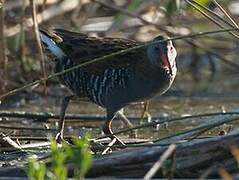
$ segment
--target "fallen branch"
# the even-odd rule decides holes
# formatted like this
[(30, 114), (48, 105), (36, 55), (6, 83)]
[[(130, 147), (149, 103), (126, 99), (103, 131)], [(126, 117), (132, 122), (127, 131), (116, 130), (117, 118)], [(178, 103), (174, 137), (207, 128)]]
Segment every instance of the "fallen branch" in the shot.
[(50, 129), (44, 128), (30, 127), (25, 127), (27, 126), (22, 127), (18, 126), (12, 126), (0, 125), (0, 129), (8, 129), (23, 130), (30, 130), (30, 131), (34, 130), (49, 131), (55, 131), (58, 129), (52, 128), (51, 129), (49, 128)]
[[(201, 173), (213, 164), (224, 164), (224, 160), (232, 158), (230, 151), (230, 147), (233, 145), (239, 145), (239, 134), (234, 134), (221, 137), (211, 138), (204, 140), (197, 140), (180, 144), (177, 146), (176, 157), (175, 177), (193, 178), (185, 175), (193, 175), (197, 174), (199, 176), (194, 176), (194, 178), (199, 177)], [(139, 175), (145, 174), (158, 158), (158, 157), (162, 155), (167, 148), (168, 147), (148, 147), (146, 148), (128, 149), (117, 152), (107, 156), (103, 156), (94, 160), (91, 168), (88, 174), (89, 177), (109, 176), (124, 177), (121, 173), (126, 170), (125, 174), (129, 174), (125, 177), (143, 177)], [(230, 165), (228, 170), (235, 168)], [(162, 177), (159, 172), (156, 177)], [(211, 174), (215, 175), (216, 171)], [(234, 163), (234, 164), (236, 168), (236, 164)]]
[(0, 145), (1, 149), (0, 150), (2, 150), (4, 148), (10, 148), (16, 150), (20, 150), (21, 148), (19, 145), (8, 136), (7, 136), (2, 133), (0, 135)]
[[(26, 144), (19, 146), (19, 144), (16, 148), (16, 146), (2, 147), (0, 148), (0, 152), (10, 152), (18, 150), (22, 150), (37, 149), (42, 148), (44, 147), (49, 149), (50, 145), (50, 142), (42, 142), (40, 143), (36, 143)], [(14, 141), (13, 142), (16, 144)]]
[[(60, 116), (59, 115), (48, 112), (33, 112), (15, 111), (0, 111), (0, 117), (20, 118), (24, 118), (24, 120), (28, 119), (32, 119), (36, 120), (40, 122), (46, 122), (50, 119), (54, 120), (59, 120), (60, 118)], [(65, 119), (72, 120), (78, 120), (95, 121), (105, 121), (105, 117), (103, 116), (98, 116), (78, 114), (67, 114), (65, 118)], [(134, 118), (137, 119), (139, 118)]]
[(172, 144), (173, 145), (170, 145), (166, 151), (162, 154), (158, 160), (147, 173), (144, 177), (145, 180), (152, 179), (156, 173), (162, 166), (164, 162), (165, 161), (170, 157), (175, 150), (176, 149), (176, 145)]
[[(177, 145), (176, 158), (175, 174), (174, 178), (197, 178), (212, 166), (213, 168), (206, 178), (218, 178), (218, 167), (224, 167), (230, 173), (237, 173), (238, 171), (237, 165), (231, 154), (231, 146), (239, 146), (239, 133), (219, 137), (204, 139), (206, 140), (195, 140)], [(108, 177), (112, 176), (120, 178), (133, 177), (142, 178), (145, 174), (165, 151), (169, 147), (154, 146), (156, 147), (134, 148), (128, 148), (111, 154), (100, 156), (96, 156), (93, 161), (90, 169), (86, 177)], [(0, 170), (0, 176), (14, 177), (26, 177), (24, 168), (16, 168), (2, 167)], [(73, 169), (71, 164), (68, 164), (69, 170), (69, 175), (73, 176)], [(155, 177), (163, 178), (162, 171), (156, 173)], [(170, 163), (171, 159), (168, 159), (166, 164)], [(166, 165), (163, 171), (167, 170)]]
[[(24, 118), (24, 120), (31, 119), (38, 120), (36, 121), (42, 122), (46, 122), (60, 119), (60, 116), (56, 114), (49, 112), (35, 112), (15, 111), (0, 111), (0, 117), (19, 118)], [(154, 126), (155, 125), (164, 123), (177, 121), (186, 119), (197, 118), (214, 116), (223, 115), (221, 116), (232, 115), (239, 115), (239, 113), (236, 109), (235, 111), (221, 112), (212, 113), (208, 113), (193, 115), (175, 118), (156, 117), (152, 117), (152, 122), (141, 125), (137, 127), (133, 127), (133, 129), (138, 129), (145, 126), (146, 127)], [(68, 122), (82, 121), (105, 121), (105, 116), (86, 115), (82, 114), (66, 114), (65, 118), (66, 120), (67, 118)], [(142, 118), (138, 117), (126, 117), (131, 121), (138, 121)], [(125, 132), (126, 131), (122, 130), (123, 132), (119, 132), (121, 133)], [(131, 130), (127, 130), (126, 132), (127, 132)]]

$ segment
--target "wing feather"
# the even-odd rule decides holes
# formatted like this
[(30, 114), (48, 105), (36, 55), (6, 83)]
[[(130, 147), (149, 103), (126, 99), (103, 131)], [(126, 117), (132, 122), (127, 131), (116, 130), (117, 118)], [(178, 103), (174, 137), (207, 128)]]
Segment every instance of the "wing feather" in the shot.
[[(102, 38), (90, 37), (86, 35), (81, 33), (71, 32), (64, 30), (60, 29), (56, 29), (52, 31), (55, 35), (57, 45), (66, 53), (69, 58), (77, 64), (85, 63), (91, 60), (123, 50), (137, 46), (143, 44), (132, 40), (117, 38)], [(87, 71), (97, 74), (102, 72), (106, 69), (113, 68), (117, 69), (118, 68), (128, 67), (130, 66), (134, 67), (138, 65), (142, 66), (143, 62), (147, 57), (144, 49), (140, 48), (129, 52), (114, 56), (115, 57), (108, 58), (102, 61), (93, 63), (82, 68)]]

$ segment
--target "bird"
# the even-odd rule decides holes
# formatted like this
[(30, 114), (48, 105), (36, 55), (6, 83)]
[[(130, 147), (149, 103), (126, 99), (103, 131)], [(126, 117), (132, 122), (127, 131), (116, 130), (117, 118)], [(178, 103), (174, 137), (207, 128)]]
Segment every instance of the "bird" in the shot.
[[(100, 37), (92, 37), (80, 32), (74, 32), (62, 29), (52, 29), (50, 30), (40, 30), (40, 38), (46, 53), (53, 63), (55, 73), (61, 72), (65, 70), (80, 64), (85, 63), (97, 58), (121, 51), (122, 52), (114, 56), (109, 57), (104, 60), (83, 66), (63, 74), (58, 75), (59, 82), (66, 86), (71, 91), (73, 95), (64, 97), (62, 103), (60, 113), (60, 121), (56, 138), (57, 142), (61, 142), (63, 138), (65, 112), (70, 100), (75, 96), (87, 98), (90, 101), (106, 109), (106, 119), (103, 128), (103, 133), (112, 139), (116, 139), (117, 143), (125, 145), (123, 141), (115, 135), (112, 130), (112, 122), (119, 111), (127, 105), (147, 101), (157, 95), (161, 95), (169, 89), (175, 78), (177, 70), (176, 63), (177, 52), (172, 41), (166, 35), (158, 35), (151, 41), (148, 44), (134, 40), (124, 38)], [(125, 52), (122, 51), (131, 48), (132, 50)], [(140, 48), (133, 48), (138, 46)]]

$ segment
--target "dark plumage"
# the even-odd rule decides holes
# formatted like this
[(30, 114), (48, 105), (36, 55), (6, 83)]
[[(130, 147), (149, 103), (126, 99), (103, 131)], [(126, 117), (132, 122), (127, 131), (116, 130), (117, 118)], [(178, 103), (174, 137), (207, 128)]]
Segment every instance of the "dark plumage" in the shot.
[[(123, 144), (111, 131), (111, 123), (116, 113), (122, 108), (128, 104), (148, 100), (157, 94), (161, 94), (168, 90), (174, 80), (176, 73), (176, 65), (175, 61), (176, 55), (176, 51), (171, 41), (165, 41), (160, 43), (152, 44), (148, 46), (133, 50), (132, 51), (108, 58), (104, 61), (99, 62), (85, 66), (59, 76), (60, 82), (69, 88), (75, 94), (80, 97), (86, 97), (91, 101), (107, 109), (107, 120), (104, 129), (104, 133), (112, 138), (117, 138), (117, 140)], [(55, 72), (59, 72), (79, 64), (89, 61), (93, 59), (142, 44), (133, 40), (112, 38), (98, 38), (92, 37), (79, 33), (71, 32), (64, 30), (57, 29), (50, 32), (52, 33), (41, 31), (41, 38), (46, 50), (55, 62)], [(71, 97), (67, 97), (63, 102), (61, 114), (61, 124), (59, 129), (58, 138), (63, 138), (64, 117), (66, 108)], [(165, 40), (164, 36), (158, 36), (153, 41)]]

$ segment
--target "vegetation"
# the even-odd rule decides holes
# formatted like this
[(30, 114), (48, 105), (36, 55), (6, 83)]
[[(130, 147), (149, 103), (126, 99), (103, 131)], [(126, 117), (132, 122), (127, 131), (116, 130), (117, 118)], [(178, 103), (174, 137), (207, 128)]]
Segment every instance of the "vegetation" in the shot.
[(66, 164), (67, 162), (71, 162), (73, 166), (74, 172), (73, 180), (74, 179), (80, 179), (84, 178), (85, 175), (90, 166), (91, 162), (92, 156), (89, 150), (89, 135), (84, 137), (80, 139), (76, 138), (75, 137), (73, 141), (74, 145), (71, 145), (67, 143), (63, 143), (61, 148), (57, 144), (55, 140), (51, 140), (50, 161), (50, 165), (46, 165), (43, 161), (38, 161), (36, 157), (34, 156), (30, 157), (28, 161), (27, 173), (30, 180), (42, 180), (46, 179), (59, 180), (63, 180), (67, 179), (68, 175), (68, 172)]

